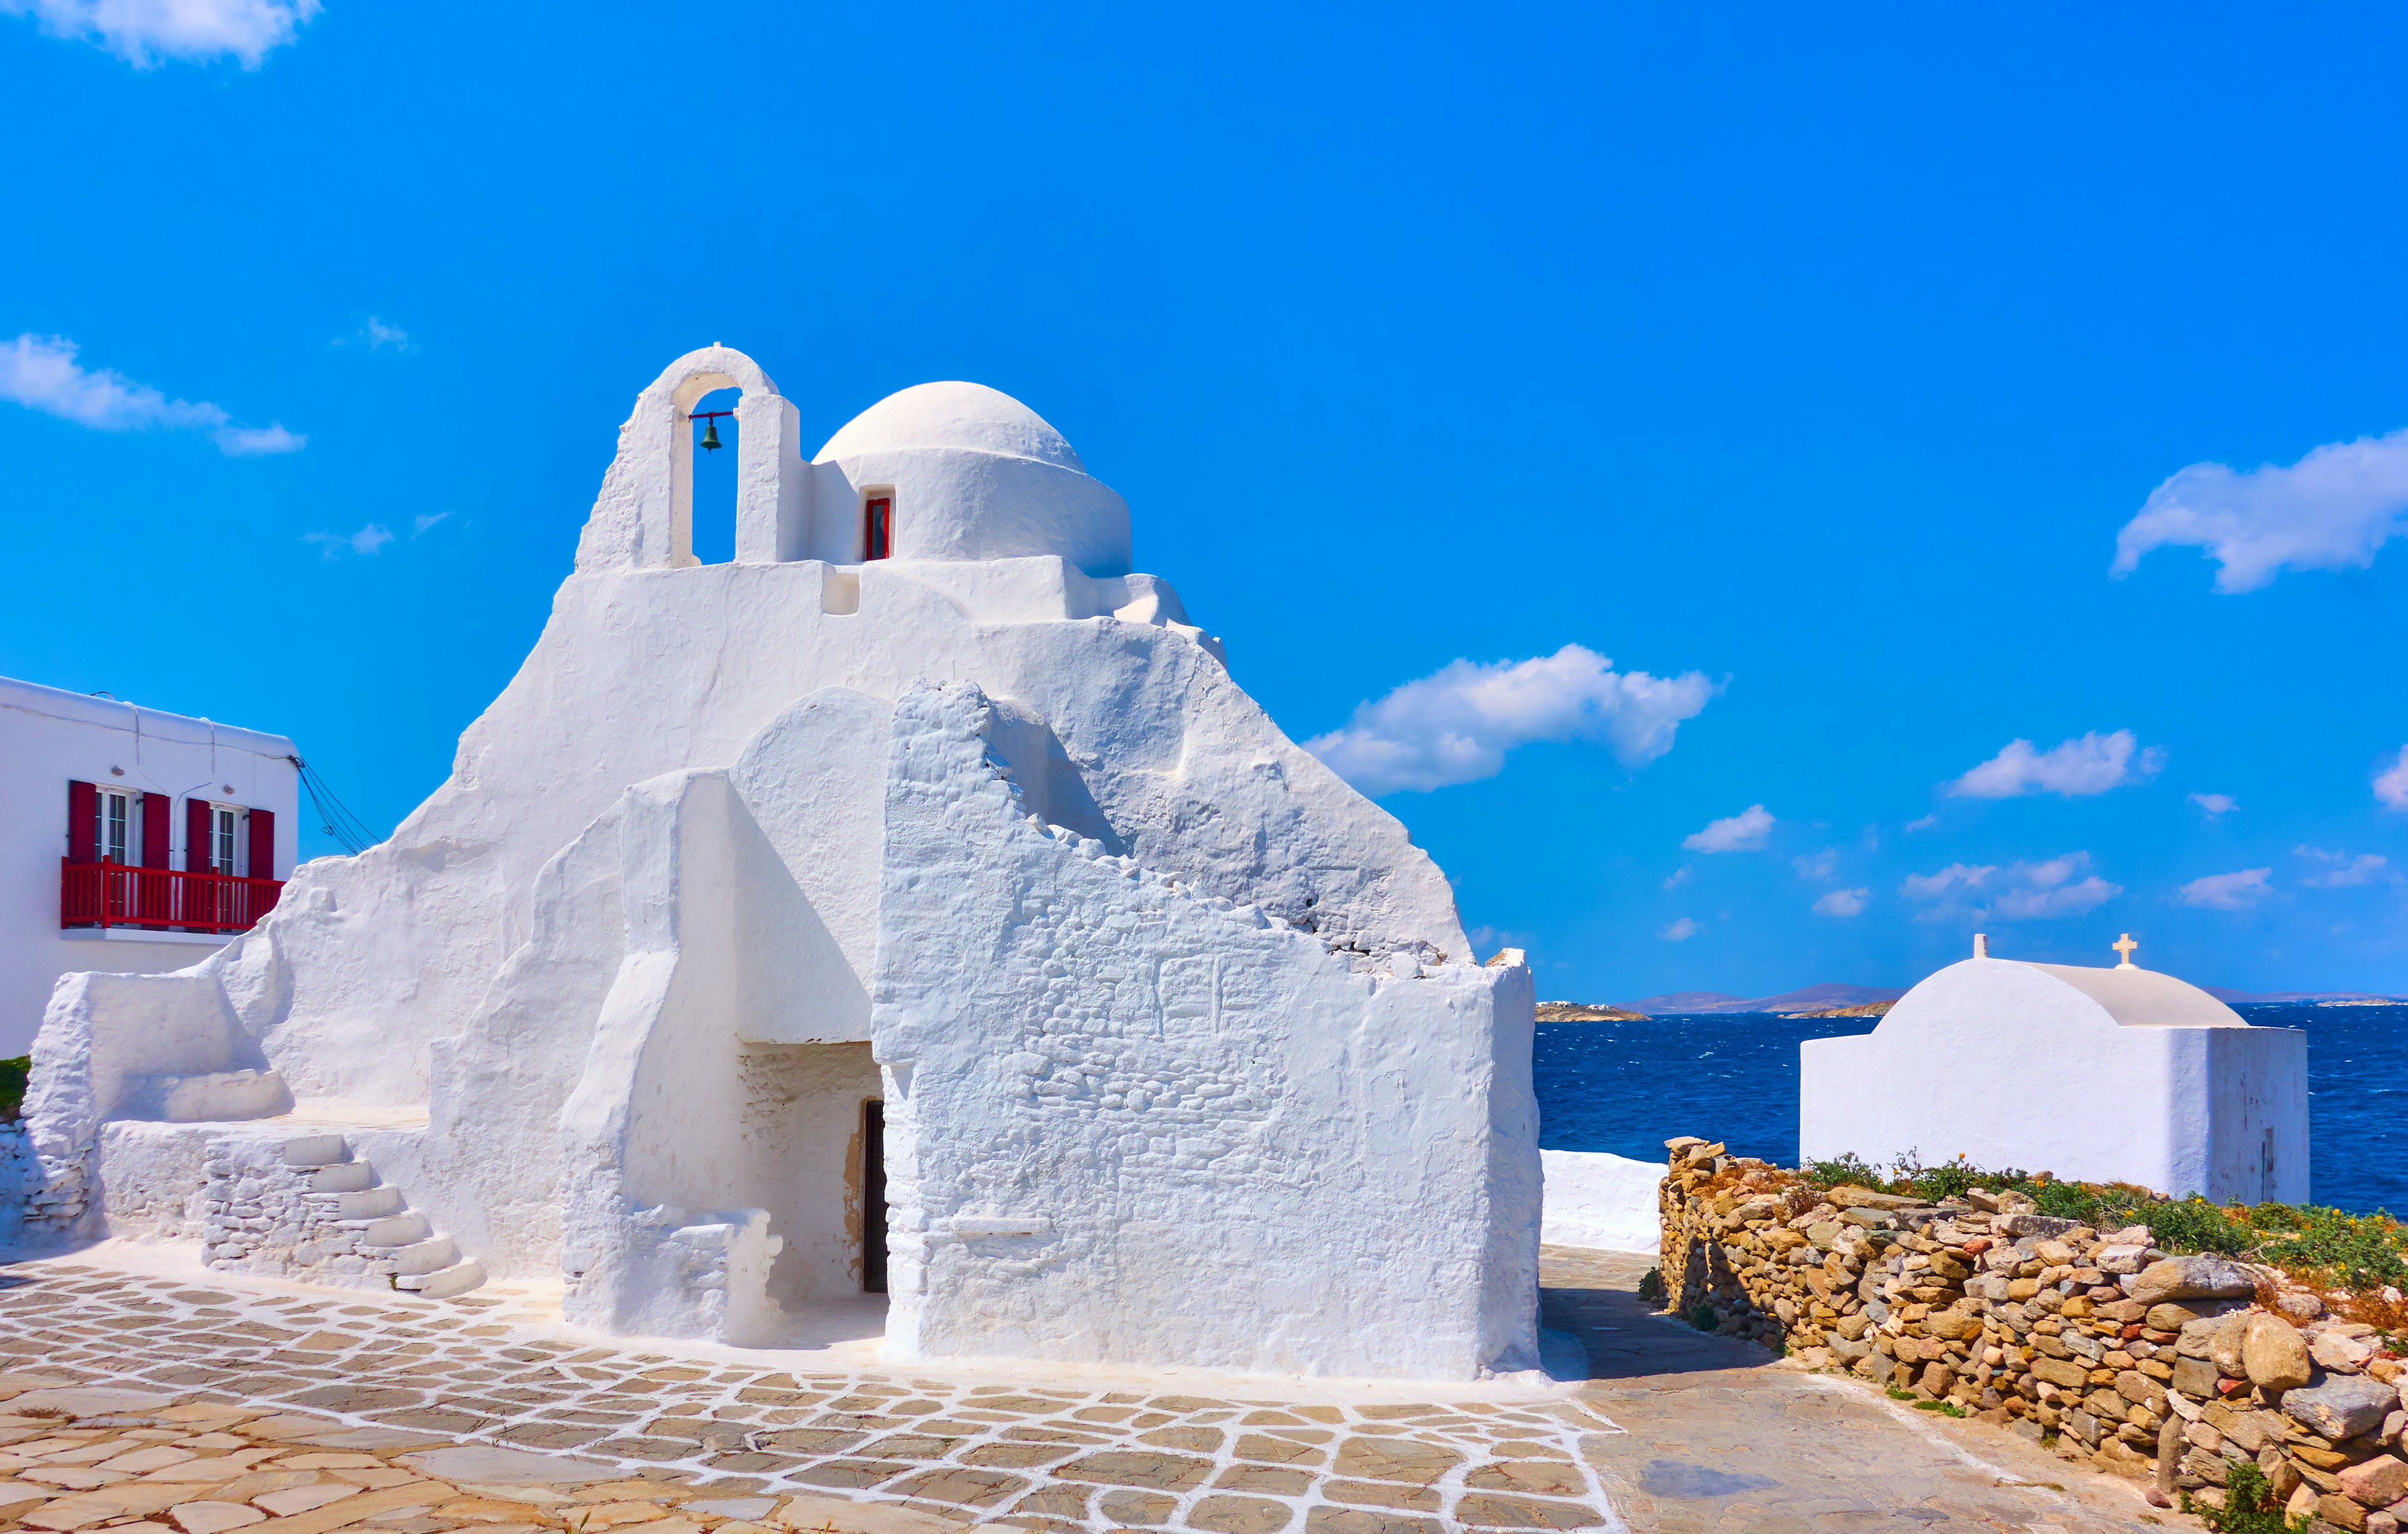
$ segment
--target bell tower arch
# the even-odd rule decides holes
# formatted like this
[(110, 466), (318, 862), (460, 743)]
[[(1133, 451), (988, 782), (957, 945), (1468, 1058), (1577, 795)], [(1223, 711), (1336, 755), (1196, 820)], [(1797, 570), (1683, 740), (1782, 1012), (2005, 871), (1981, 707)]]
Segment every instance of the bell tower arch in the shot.
[(741, 394), (736, 409), (738, 470), (735, 561), (743, 564), (803, 559), (808, 536), (810, 480), (799, 451), (797, 413), (749, 355), (715, 344), (680, 357), (643, 391), (619, 434), (618, 449), (580, 543), (576, 567), (580, 572), (693, 567), (693, 434), (688, 420), (696, 403), (714, 391), (735, 389)]

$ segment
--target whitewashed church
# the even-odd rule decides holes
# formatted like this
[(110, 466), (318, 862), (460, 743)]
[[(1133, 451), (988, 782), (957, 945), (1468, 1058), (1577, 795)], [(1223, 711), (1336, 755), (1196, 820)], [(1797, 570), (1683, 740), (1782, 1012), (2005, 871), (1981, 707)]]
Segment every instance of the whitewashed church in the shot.
[[(29, 1232), (194, 1242), (221, 1268), (450, 1293), (498, 1277), (560, 1286), (565, 1316), (609, 1331), (788, 1344), (882, 1335), (886, 1358), (1014, 1358), (1462, 1380), (1535, 1365), (1539, 1184), (1530, 980), (1516, 953), (1475, 963), (1444, 877), (1397, 822), (1287, 739), (1239, 685), (1166, 580), (1133, 571), (1129, 510), (1041, 418), (993, 389), (929, 383), (877, 403), (808, 457), (796, 411), (747, 356), (716, 346), (681, 358), (639, 395), (543, 633), (510, 684), (462, 737), (451, 777), (380, 846), (295, 869), (274, 913), (203, 964), (172, 975), (68, 975), (44, 1015), (27, 1106), (40, 1186), (20, 1214)], [(702, 565), (692, 553), (694, 416), (703, 394), (734, 389), (738, 478), (734, 562)]]
[(1911, 989), (1869, 1034), (1805, 1041), (1801, 1045), (1800, 1151), (1810, 1161), (1853, 1154), (1877, 1167), (1909, 1156), (1931, 1166), (1963, 1156), (1979, 1169), (2049, 1172), (2063, 1180), (2128, 1183), (2177, 1197), (2199, 1193), (2220, 1202), (2305, 1201), (2309, 1192), (2309, 1125), (2305, 1032), (2254, 1025), (2196, 986), (2135, 964), (2129, 934), (2114, 946), (2121, 961), (2111, 968), (2038, 963), (1989, 957), (1985, 939), (1977, 936), (1975, 957), (1943, 968)]

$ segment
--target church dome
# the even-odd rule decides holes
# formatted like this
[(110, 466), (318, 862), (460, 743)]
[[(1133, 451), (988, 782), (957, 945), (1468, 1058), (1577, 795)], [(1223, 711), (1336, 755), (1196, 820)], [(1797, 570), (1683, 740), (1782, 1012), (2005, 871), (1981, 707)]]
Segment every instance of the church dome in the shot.
[(1084, 475), (1084, 465), (1061, 433), (1021, 402), (996, 390), (968, 381), (925, 383), (895, 392), (854, 418), (831, 437), (814, 460), (821, 462), (878, 453), (924, 449), (964, 449), (1038, 461)]

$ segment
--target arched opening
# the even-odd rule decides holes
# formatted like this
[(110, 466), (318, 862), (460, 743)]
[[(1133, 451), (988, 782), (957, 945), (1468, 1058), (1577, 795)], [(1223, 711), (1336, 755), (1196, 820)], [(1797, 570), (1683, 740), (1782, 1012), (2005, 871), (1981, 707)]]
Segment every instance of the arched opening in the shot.
[(732, 562), (736, 554), (737, 495), (739, 482), (738, 443), (738, 429), (735, 412), (742, 392), (737, 388), (721, 388), (701, 396), (687, 412), (681, 425), (690, 463), (691, 552), (697, 562), (707, 564)]

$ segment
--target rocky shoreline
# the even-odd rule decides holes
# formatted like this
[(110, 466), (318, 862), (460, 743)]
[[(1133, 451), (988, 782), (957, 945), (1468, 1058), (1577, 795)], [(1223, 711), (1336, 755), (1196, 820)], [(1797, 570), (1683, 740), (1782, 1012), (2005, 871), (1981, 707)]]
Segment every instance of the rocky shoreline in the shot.
[(2307, 1518), (2309, 1529), (2395, 1534), (2408, 1519), (2408, 1405), (2397, 1338), (2329, 1313), (2325, 1300), (2271, 1267), (2157, 1250), (2145, 1225), (2104, 1231), (2042, 1214), (2027, 1196), (1977, 1189), (1937, 1203), (1857, 1186), (1818, 1190), (1797, 1174), (1684, 1136), (1666, 1143), (1670, 1161), (1659, 1193), (1666, 1307), (1704, 1328), (1756, 1340), (1813, 1369), (1842, 1370), (1944, 1414), (1977, 1416), (2049, 1445), (2067, 1457), (2149, 1483), (2152, 1501), (2220, 1511), (2230, 1494), (2260, 1486), (2287, 1518)]

